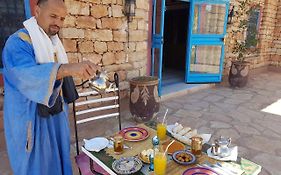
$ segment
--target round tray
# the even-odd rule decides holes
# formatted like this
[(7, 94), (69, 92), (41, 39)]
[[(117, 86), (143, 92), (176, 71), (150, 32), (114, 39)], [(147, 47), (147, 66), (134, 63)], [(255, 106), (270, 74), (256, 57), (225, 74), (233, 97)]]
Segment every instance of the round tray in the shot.
[(119, 133), (120, 134), (123, 136), (124, 140), (129, 141), (135, 142), (144, 140), (148, 138), (149, 136), (149, 134), (147, 130), (143, 128), (139, 127), (130, 127), (122, 129)]
[(116, 160), (112, 163), (112, 167), (113, 169), (116, 173), (121, 175), (132, 174), (138, 171), (142, 168), (142, 164), (143, 165), (141, 160), (135, 157), (124, 157), (117, 160)]

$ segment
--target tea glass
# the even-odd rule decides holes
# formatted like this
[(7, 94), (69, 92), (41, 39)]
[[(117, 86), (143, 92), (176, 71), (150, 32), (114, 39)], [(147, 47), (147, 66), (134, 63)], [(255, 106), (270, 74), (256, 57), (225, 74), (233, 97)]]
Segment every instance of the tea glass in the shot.
[(157, 137), (158, 137), (160, 141), (162, 141), (166, 139), (166, 133), (167, 127), (166, 123), (158, 123), (157, 126)]
[(117, 154), (122, 154), (123, 152), (124, 140), (122, 136), (123, 135), (118, 134), (116, 135), (115, 135), (113, 139), (114, 139), (114, 153)]
[(155, 175), (165, 175), (166, 173), (167, 161), (167, 157), (165, 153), (166, 152), (155, 152), (154, 159), (154, 171)]
[(203, 138), (198, 136), (195, 136), (191, 138), (191, 150), (192, 154), (194, 154), (196, 156), (200, 156), (202, 152)]

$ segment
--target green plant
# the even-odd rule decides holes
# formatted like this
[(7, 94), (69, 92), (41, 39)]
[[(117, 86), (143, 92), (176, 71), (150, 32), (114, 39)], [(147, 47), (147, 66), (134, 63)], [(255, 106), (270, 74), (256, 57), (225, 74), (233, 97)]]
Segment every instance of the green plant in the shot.
[(232, 53), (237, 54), (238, 54), (236, 58), (236, 61), (240, 61), (243, 62), (245, 58), (244, 56), (247, 51), (246, 43), (245, 41), (241, 41), (235, 40), (235, 43), (233, 48)]
[[(235, 61), (239, 61), (241, 62), (245, 61), (245, 54), (249, 54), (249, 52), (251, 48), (256, 46), (258, 41), (256, 37), (257, 31), (253, 31), (258, 27), (254, 26), (250, 26), (252, 25), (252, 21), (250, 21), (252, 16), (253, 12), (255, 12), (253, 6), (251, 6), (250, 0), (238, 0), (237, 3), (235, 11), (236, 22), (237, 21), (236, 25), (232, 30), (232, 36), (236, 38), (232, 50), (233, 48), (232, 53), (236, 55), (235, 60)], [(247, 33), (247, 38), (245, 37), (246, 35)]]

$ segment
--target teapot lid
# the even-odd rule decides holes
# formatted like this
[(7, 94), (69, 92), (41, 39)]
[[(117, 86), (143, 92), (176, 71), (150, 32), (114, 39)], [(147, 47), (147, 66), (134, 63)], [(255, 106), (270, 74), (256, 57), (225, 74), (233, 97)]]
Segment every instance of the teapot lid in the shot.
[(221, 138), (216, 139), (215, 142), (220, 145), (226, 145), (230, 143), (230, 138), (226, 138), (222, 136), (219, 137)]

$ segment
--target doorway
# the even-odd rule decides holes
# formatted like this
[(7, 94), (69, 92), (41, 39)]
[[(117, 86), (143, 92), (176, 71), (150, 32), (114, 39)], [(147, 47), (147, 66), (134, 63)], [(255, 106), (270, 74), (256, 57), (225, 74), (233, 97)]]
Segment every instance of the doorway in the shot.
[[(169, 93), (188, 89), (197, 83), (213, 83), (220, 82), (222, 77), (224, 52), (224, 37), (226, 33), (227, 20), (229, 4), (229, 0), (177, 0), (153, 0), (152, 37), (151, 75), (159, 77), (159, 92), (160, 96), (168, 92)], [(169, 90), (165, 90), (167, 86)]]
[(164, 35), (163, 54), (162, 85), (165, 89), (166, 86), (173, 85), (179, 83), (184, 83), (185, 79), (186, 52), (187, 44), (188, 25), (189, 15), (189, 2), (171, 1), (166, 1), (166, 8), (164, 24)]

